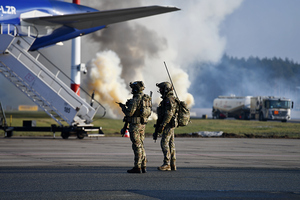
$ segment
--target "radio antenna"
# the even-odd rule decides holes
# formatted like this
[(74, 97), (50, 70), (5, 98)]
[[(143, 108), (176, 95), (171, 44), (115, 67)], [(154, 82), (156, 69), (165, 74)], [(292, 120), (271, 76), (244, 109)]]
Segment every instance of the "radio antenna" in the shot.
[(173, 88), (175, 93), (176, 97), (179, 99), (176, 91), (172, 80), (168, 69), (166, 63), (164, 62), (165, 67), (168, 75)]

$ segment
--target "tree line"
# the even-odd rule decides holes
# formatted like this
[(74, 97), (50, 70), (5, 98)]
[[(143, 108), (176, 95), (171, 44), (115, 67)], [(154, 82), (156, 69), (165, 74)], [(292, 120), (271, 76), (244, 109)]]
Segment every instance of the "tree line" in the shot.
[(221, 95), (251, 96), (277, 96), (290, 98), (297, 102), (300, 95), (300, 64), (293, 61), (293, 60), (274, 57), (275, 58), (259, 58), (257, 57), (241, 58), (232, 57), (225, 54), (222, 58), (220, 62), (215, 64), (211, 63), (194, 63), (189, 69), (189, 76), (190, 74), (192, 84), (189, 92), (195, 97), (195, 107), (211, 107), (212, 105), (213, 99)]

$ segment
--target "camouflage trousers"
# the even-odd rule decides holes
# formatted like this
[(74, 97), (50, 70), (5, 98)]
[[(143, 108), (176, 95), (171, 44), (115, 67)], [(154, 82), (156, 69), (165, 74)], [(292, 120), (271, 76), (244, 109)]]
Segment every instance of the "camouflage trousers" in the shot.
[(146, 167), (146, 161), (147, 163), (145, 150), (144, 148), (145, 130), (145, 125), (139, 124), (130, 124), (129, 128), (131, 143), (132, 141), (132, 147), (134, 154), (134, 167), (140, 168), (142, 167)]
[(164, 160), (163, 161), (164, 165), (170, 165), (175, 164), (176, 160), (176, 154), (174, 138), (174, 129), (176, 128), (171, 128), (170, 126), (166, 126), (164, 130), (163, 130), (161, 142), (161, 148), (164, 156)]

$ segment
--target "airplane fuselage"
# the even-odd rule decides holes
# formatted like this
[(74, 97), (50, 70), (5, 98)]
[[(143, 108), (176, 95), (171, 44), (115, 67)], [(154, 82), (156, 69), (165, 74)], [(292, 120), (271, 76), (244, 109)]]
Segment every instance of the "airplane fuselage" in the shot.
[[(0, 24), (24, 25), (23, 19), (28, 18), (63, 15), (74, 14), (92, 12), (97, 12), (98, 10), (88, 7), (71, 3), (53, 0), (9, 0), (5, 1), (0, 1)], [(50, 32), (45, 34), (41, 28), (37, 28), (39, 33), (39, 34), (35, 42), (30, 49), (31, 51), (63, 41), (85, 34), (87, 34), (101, 29), (106, 26), (103, 26), (81, 30), (66, 26), (57, 26), (55, 27), (47, 27)], [(35, 26), (30, 24), (26, 23), (26, 25)]]
[(34, 11), (41, 11), (39, 12), (47, 13), (52, 16), (58, 15), (62, 15), (79, 13), (90, 12), (95, 12), (99, 10), (96, 10), (96, 9), (84, 6), (71, 3), (54, 0), (25, 0), (27, 1), (21, 0), (6, 0), (8, 1), (4, 1), (0, 2), (0, 22), (3, 23), (20, 24), (20, 17), (22, 13), (24, 13)]
[(32, 51), (67, 40), (75, 38), (82, 35), (91, 33), (104, 28), (108, 25), (135, 19), (180, 10), (175, 7), (154, 6), (150, 6), (122, 9), (101, 11), (101, 12), (93, 8), (57, 0), (0, 0), (0, 17), (1, 31), (9, 24), (7, 30), (11, 31), (11, 25), (20, 26), (21, 31), (27, 29), (37, 38), (29, 50)]

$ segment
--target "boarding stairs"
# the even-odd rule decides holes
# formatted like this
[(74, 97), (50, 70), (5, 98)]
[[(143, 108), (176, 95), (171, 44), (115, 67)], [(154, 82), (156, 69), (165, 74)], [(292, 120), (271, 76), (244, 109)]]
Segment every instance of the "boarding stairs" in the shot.
[(0, 104), (0, 127), (8, 126), (7, 125), (7, 123), (5, 114), (1, 101)]
[(71, 126), (88, 126), (92, 121), (100, 105), (93, 107), (73, 91), (58, 77), (59, 71), (55, 74), (53, 73), (38, 60), (38, 56), (36, 57), (29, 53), (28, 51), (35, 40), (37, 36), (37, 32), (34, 31), (33, 27), (19, 27), (11, 25), (5, 25), (1, 24), (0, 29), (0, 73), (19, 89), (22, 92), (35, 103), (61, 126), (63, 121), (67, 122)]

